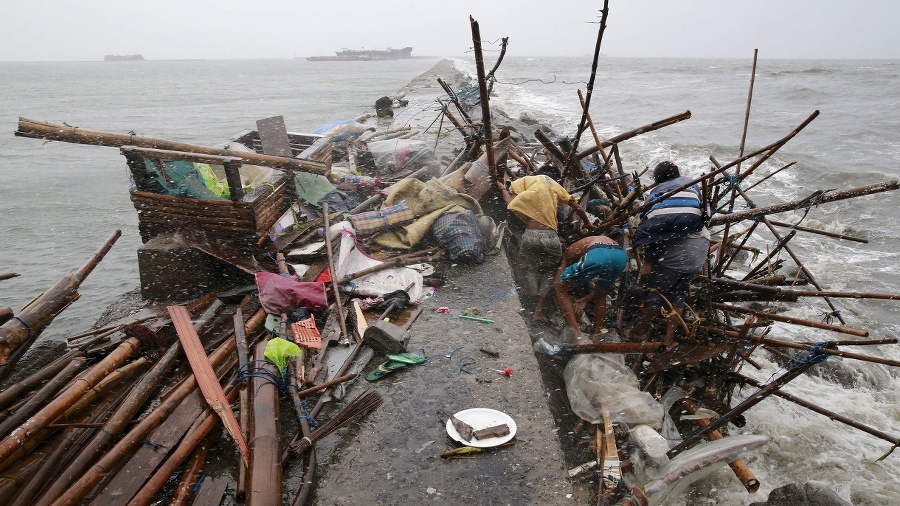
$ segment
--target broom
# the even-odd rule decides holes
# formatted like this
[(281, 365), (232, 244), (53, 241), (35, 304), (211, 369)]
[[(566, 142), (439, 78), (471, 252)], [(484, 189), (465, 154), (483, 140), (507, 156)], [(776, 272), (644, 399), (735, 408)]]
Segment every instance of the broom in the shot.
[(368, 390), (352, 401), (327, 422), (313, 430), (309, 435), (291, 443), (288, 449), (293, 455), (298, 456), (302, 454), (311, 447), (314, 443), (331, 434), (361, 417), (378, 406), (382, 403), (382, 398), (380, 394), (374, 390)]

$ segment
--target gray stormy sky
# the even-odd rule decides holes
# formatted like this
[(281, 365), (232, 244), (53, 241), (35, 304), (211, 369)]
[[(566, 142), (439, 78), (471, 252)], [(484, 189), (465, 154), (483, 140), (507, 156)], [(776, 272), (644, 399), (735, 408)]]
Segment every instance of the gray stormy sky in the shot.
[[(5, 15), (0, 20), (0, 61), (70, 61), (101, 60), (105, 54), (141, 54), (148, 59), (286, 58), (330, 54), (342, 48), (361, 49), (412, 46), (418, 56), (464, 56), (471, 47), (470, 14), (479, 22), (483, 41), (509, 36), (509, 56), (579, 56), (593, 54), (599, 16), (602, 0), (534, 1), (458, 0), (447, 3), (417, 0), (352, 0), (322, 1), (281, 0), (237, 1), (162, 0), (133, 2), (118, 0), (0, 0)], [(744, 58), (757, 47), (762, 58), (900, 58), (900, 3), (896, 0), (858, 0), (854, 2), (826, 0), (611, 0), (609, 20), (602, 47), (608, 56)]]

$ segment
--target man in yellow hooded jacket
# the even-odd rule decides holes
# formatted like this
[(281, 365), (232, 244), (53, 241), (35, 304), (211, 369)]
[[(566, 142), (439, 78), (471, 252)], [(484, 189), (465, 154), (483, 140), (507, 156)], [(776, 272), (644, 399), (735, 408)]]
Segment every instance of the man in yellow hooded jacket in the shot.
[(525, 224), (526, 228), (520, 240), (519, 262), (516, 267), (522, 272), (522, 291), (528, 297), (536, 299), (536, 305), (531, 317), (537, 321), (543, 318), (543, 302), (549, 290), (553, 275), (560, 262), (563, 248), (558, 233), (559, 225), (557, 215), (558, 206), (562, 203), (566, 203), (577, 213), (586, 228), (590, 230), (594, 229), (586, 212), (578, 203), (551, 175), (559, 177), (559, 171), (552, 166), (546, 164), (533, 175), (523, 177), (512, 182), (508, 190), (502, 181), (498, 181), (497, 186), (507, 204), (507, 208), (515, 213)]

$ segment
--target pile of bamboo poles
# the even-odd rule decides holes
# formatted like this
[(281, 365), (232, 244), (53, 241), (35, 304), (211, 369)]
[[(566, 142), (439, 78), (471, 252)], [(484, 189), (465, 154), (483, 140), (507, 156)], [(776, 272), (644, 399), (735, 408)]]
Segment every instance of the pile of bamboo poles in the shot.
[[(802, 220), (818, 206), (836, 201), (900, 189), (900, 182), (893, 180), (845, 190), (824, 189), (793, 201), (758, 207), (746, 193), (780, 172), (795, 166), (792, 162), (760, 175), (776, 153), (818, 116), (818, 110), (780, 139), (749, 153), (745, 153), (746, 129), (752, 95), (752, 79), (742, 137), (736, 159), (723, 165), (711, 155), (709, 171), (661, 197), (667, 198), (689, 186), (698, 185), (714, 211), (708, 222), (713, 238), (713, 248), (703, 275), (697, 277), (688, 298), (679, 336), (693, 345), (657, 354), (654, 363), (633, 362), (644, 389), (659, 393), (674, 385), (685, 389), (684, 410), (693, 414), (700, 406), (719, 412), (719, 419), (680, 422), (680, 428), (693, 435), (669, 449), (670, 458), (705, 438), (722, 438), (719, 428), (742, 420), (742, 413), (773, 394), (877, 437), (896, 447), (900, 438), (780, 391), (784, 385), (832, 355), (888, 366), (900, 366), (897, 361), (837, 349), (843, 346), (877, 346), (897, 344), (896, 338), (863, 340), (870, 332), (848, 326), (835, 299), (842, 298), (900, 300), (897, 294), (828, 291), (789, 244), (796, 235), (811, 234), (838, 240), (865, 243), (865, 239), (802, 226)], [(561, 168), (569, 192), (581, 192), (581, 201), (602, 197), (610, 203), (599, 227), (602, 233), (615, 234), (629, 251), (634, 225), (631, 219), (654, 204), (643, 200), (643, 195), (652, 185), (639, 180), (644, 171), (627, 171), (620, 146), (629, 138), (690, 118), (688, 111), (607, 139), (600, 138), (589, 113), (590, 99), (608, 9), (605, 1), (586, 98), (578, 90), (583, 114), (575, 136), (567, 145), (556, 143), (540, 130), (533, 133), (544, 149), (544, 160)], [(539, 153), (523, 158), (521, 148), (513, 144), (511, 161), (493, 156), (487, 83), (476, 21), (471, 19), (482, 114), (481, 124), (473, 121), (450, 88), (441, 83), (463, 121), (459, 121), (443, 101), (441, 111), (468, 142), (459, 163), (476, 158), (484, 148), (493, 182), (528, 174), (541, 162)], [(858, 339), (795, 343), (765, 337), (775, 324), (799, 326), (853, 336)], [(633, 353), (660, 352), (658, 342), (632, 343), (625, 342), (566, 346), (568, 353)], [(740, 373), (743, 366), (759, 367), (752, 354), (765, 352), (777, 362), (785, 361), (788, 371), (764, 385)], [(780, 315), (786, 304), (810, 297), (820, 299), (831, 308), (823, 322)], [(743, 462), (735, 461), (730, 466), (748, 491), (754, 492), (760, 484)], [(735, 407), (729, 405), (736, 386), (754, 385), (760, 390)], [(625, 289), (616, 293), (616, 330), (624, 337)], [(770, 216), (794, 210), (802, 213), (800, 224), (775, 220)], [(580, 137), (590, 129), (594, 146), (578, 152)], [(768, 253), (743, 266), (747, 251)], [(641, 266), (640, 252), (633, 252), (631, 266)], [(628, 271), (620, 288), (624, 288), (636, 271)], [(763, 304), (763, 309), (746, 307), (745, 303)], [(735, 211), (742, 202), (749, 206), (748, 210)], [(503, 51), (491, 72), (492, 76), (503, 57)], [(815, 289), (797, 289), (808, 282)], [(605, 493), (601, 479), (599, 497)], [(751, 74), (755, 77), (756, 53)], [(797, 351), (792, 357), (785, 350)], [(784, 274), (796, 268), (794, 275)]]
[[(355, 408), (352, 403), (325, 423), (327, 430), (310, 433), (308, 424), (284, 423), (278, 416), (279, 406), (291, 390), (295, 400), (356, 377), (348, 374), (328, 383), (306, 383), (300, 374), (283, 376), (263, 354), (270, 335), (261, 327), (266, 316), (256, 299), (247, 297), (237, 306), (229, 306), (211, 294), (186, 307), (170, 306), (168, 312), (156, 310), (68, 338), (70, 350), (53, 362), (4, 388), (0, 397), (0, 488), (10, 504), (72, 505), (81, 504), (151, 504), (161, 493), (174, 494), (182, 504), (194, 497), (193, 488), (207, 462), (207, 446), (217, 427), (230, 418), (231, 403), (237, 403), (232, 436), (237, 441), (234, 464), (240, 476), (235, 494), (253, 504), (280, 504), (283, 495), (296, 493), (282, 490), (280, 469), (287, 454), (281, 433), (297, 430), (296, 442), (307, 450), (316, 440), (349, 424), (380, 403), (380, 395), (370, 391), (361, 401), (365, 409)], [(226, 490), (222, 482), (204, 482), (204, 496), (218, 504)], [(187, 464), (176, 491), (165, 488), (168, 480)], [(210, 393), (222, 384), (221, 394)], [(241, 447), (245, 438), (251, 445)]]

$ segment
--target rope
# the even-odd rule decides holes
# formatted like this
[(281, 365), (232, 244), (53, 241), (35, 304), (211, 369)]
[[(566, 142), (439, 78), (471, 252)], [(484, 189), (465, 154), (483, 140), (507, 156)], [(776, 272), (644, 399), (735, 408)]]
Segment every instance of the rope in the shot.
[(816, 308), (823, 316), (822, 321), (827, 324), (832, 324), (834, 318), (840, 318), (842, 315), (839, 310), (827, 311), (821, 310), (823, 309)]
[(486, 307), (493, 303), (494, 299), (505, 294), (510, 293), (510, 289), (506, 289), (496, 293), (488, 298), (486, 302), (480, 306), (483, 308)]
[(286, 379), (294, 374), (288, 374), (283, 377), (262, 366), (256, 367), (251, 367), (252, 364), (259, 362), (268, 365), (273, 365), (277, 370), (277, 365), (269, 360), (254, 360), (249, 362), (239, 369), (237, 375), (232, 381), (237, 382), (251, 378), (257, 378), (262, 379), (276, 386), (280, 393), (286, 393), (287, 384)]
[(476, 374), (465, 367), (476, 364), (477, 360), (470, 356), (465, 356), (460, 359), (457, 364), (459, 371), (469, 374)]

